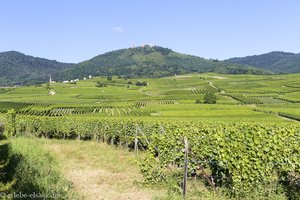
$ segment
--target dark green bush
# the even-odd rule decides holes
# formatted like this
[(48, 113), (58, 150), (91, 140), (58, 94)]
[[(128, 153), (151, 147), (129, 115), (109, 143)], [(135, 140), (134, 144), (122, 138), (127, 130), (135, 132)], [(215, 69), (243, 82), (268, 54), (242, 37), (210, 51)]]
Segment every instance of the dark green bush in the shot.
[(105, 82), (103, 82), (97, 81), (96, 86), (97, 87), (106, 87), (109, 85)]
[(201, 104), (202, 103), (200, 99), (197, 99), (195, 102), (195, 104)]
[(215, 94), (212, 92), (206, 92), (204, 96), (204, 103), (207, 104), (215, 104), (217, 102), (217, 98)]

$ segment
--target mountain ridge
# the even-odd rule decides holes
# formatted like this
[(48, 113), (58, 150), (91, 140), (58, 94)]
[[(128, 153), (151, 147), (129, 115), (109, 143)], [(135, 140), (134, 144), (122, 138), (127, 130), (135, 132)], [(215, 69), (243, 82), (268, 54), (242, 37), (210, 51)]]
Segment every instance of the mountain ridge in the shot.
[(271, 71), (275, 73), (300, 73), (300, 54), (298, 53), (292, 53), (280, 51), (273, 51), (268, 53), (257, 55), (242, 57), (237, 57), (224, 60), (224, 62), (236, 64), (248, 65), (256, 67), (262, 69)]
[(300, 61), (300, 54), (291, 53), (279, 51), (274, 51), (269, 53), (258, 55), (243, 57), (236, 57), (222, 61), (215, 59), (207, 59), (197, 56), (179, 53), (171, 49), (158, 46), (152, 46), (147, 45), (143, 46), (130, 48), (125, 48), (107, 52), (93, 57), (93, 58), (77, 63), (65, 63), (43, 58), (35, 57), (21, 53), (17, 51), (6, 51), (0, 53), (0, 86), (26, 85), (42, 83), (49, 80), (49, 75), (53, 75), (54, 80), (59, 81), (98, 75), (108, 76), (115, 75), (123, 77), (161, 77), (193, 72), (203, 73), (208, 72), (235, 74), (270, 74), (271, 72), (278, 73), (300, 73), (299, 65)]

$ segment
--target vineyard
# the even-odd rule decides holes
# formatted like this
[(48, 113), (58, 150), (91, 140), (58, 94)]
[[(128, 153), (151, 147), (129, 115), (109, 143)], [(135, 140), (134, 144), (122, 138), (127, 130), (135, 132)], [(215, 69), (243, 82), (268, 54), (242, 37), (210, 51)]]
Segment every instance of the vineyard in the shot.
[(149, 113), (134, 109), (127, 108), (123, 108), (111, 107), (110, 106), (106, 107), (58, 107), (47, 108), (43, 107), (38, 107), (34, 106), (36, 107), (18, 110), (18, 114), (30, 115), (45, 116), (58, 116), (79, 115), (87, 115), (98, 114), (102, 114), (106, 116), (125, 116), (130, 115), (137, 116), (148, 115)]
[[(300, 170), (300, 149), (298, 141), (300, 134), (300, 125), (279, 125), (247, 123), (233, 123), (216, 125), (212, 123), (169, 121), (137, 120), (126, 120), (114, 119), (101, 120), (90, 118), (75, 118), (71, 117), (59, 118), (18, 116), (14, 127), (10, 127), (9, 131), (18, 135), (34, 135), (38, 137), (69, 139), (95, 140), (115, 145), (147, 151), (147, 156), (140, 166), (146, 181), (154, 183), (162, 181), (168, 177), (171, 173), (180, 172), (184, 162), (184, 155), (182, 151), (184, 147), (182, 140), (185, 136), (189, 142), (189, 165), (188, 172), (189, 176), (210, 177), (210, 182), (212, 189), (217, 190), (218, 186), (227, 188), (231, 195), (242, 197), (253, 190), (257, 190), (264, 185), (271, 185), (275, 182), (287, 181), (296, 187)], [(210, 173), (198, 173), (202, 169), (209, 169)]]
[[(90, 80), (80, 81), (76, 84), (52, 83), (51, 87), (56, 91), (56, 95), (50, 96), (45, 85), (3, 89), (0, 95), (0, 116), (1, 130), (5, 129), (6, 136), (46, 138), (50, 139), (95, 141), (121, 147), (137, 153), (139, 150), (143, 155), (143, 160), (137, 161), (144, 179), (144, 183), (155, 185), (172, 181), (175, 183), (168, 189), (178, 193), (182, 192), (182, 185), (184, 166), (187, 166), (188, 181), (196, 180), (203, 183), (212, 194), (221, 194), (231, 198), (246, 199), (251, 194), (255, 194), (263, 199), (267, 199), (273, 195), (282, 195), (287, 199), (300, 199), (300, 147), (299, 143), (300, 133), (300, 114), (298, 76), (282, 75), (278, 76), (228, 75), (217, 76), (216, 74), (192, 74), (181, 77), (169, 77), (157, 79), (131, 80), (114, 77), (109, 81), (104, 77), (96, 77)], [(204, 97), (208, 91), (216, 96), (216, 104), (205, 104)], [(148, 82), (147, 86), (128, 85), (129, 81), (134, 82), (143, 81)], [(107, 87), (100, 88), (95, 86), (97, 81), (107, 82)], [(184, 141), (188, 142), (188, 149), (185, 145)]]
[(170, 104), (175, 104), (176, 102), (172, 100), (157, 100), (153, 101), (141, 101), (136, 103), (136, 107), (141, 107), (139, 108), (143, 107), (146, 107), (151, 105), (155, 105)]
[(248, 95), (248, 97), (244, 95), (236, 94), (232, 95), (234, 94), (229, 95), (229, 96), (238, 101), (244, 104), (262, 104), (263, 102), (257, 98), (253, 97), (249, 97)]

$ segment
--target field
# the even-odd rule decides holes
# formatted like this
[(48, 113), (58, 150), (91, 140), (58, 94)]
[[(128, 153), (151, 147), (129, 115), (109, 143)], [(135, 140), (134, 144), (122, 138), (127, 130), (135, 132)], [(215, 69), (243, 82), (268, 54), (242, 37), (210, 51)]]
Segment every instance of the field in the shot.
[[(28, 143), (32, 140), (62, 164), (57, 166), (60, 170), (58, 178), (62, 176), (60, 184), (70, 181), (75, 187), (67, 191), (70, 198), (75, 195), (88, 199), (102, 199), (122, 199), (157, 199), (180, 198), (182, 177), (185, 161), (188, 161), (188, 199), (225, 199), (229, 198), (248, 199), (299, 199), (300, 150), (298, 142), (300, 135), (300, 75), (231, 75), (207, 73), (205, 74), (190, 74), (161, 78), (125, 79), (113, 76), (111, 81), (106, 77), (97, 77), (72, 83), (51, 83), (33, 86), (10, 88), (0, 88), (0, 108), (1, 124), (5, 129), (8, 143), (14, 142), (11, 136), (27, 137)], [(217, 103), (207, 104), (204, 99), (208, 93), (213, 93)], [(184, 137), (188, 142), (188, 159), (184, 159)], [(84, 183), (83, 176), (91, 177), (95, 175), (99, 178)], [(108, 157), (98, 158), (103, 154), (119, 156), (119, 159)], [(116, 167), (117, 160), (121, 161), (120, 168)], [(49, 90), (54, 91), (55, 95), (49, 95)], [(76, 146), (81, 151), (76, 152)], [(99, 83), (106, 83), (99, 87)], [(125, 174), (132, 173), (130, 177)], [(159, 188), (159, 192), (153, 192)]]
[[(171, 118), (205, 120), (238, 121), (271, 121), (286, 122), (286, 120), (277, 116), (278, 112), (289, 114), (293, 114), (297, 117), (300, 113), (300, 84), (299, 75), (256, 76), (251, 75), (187, 74), (189, 75), (154, 79), (124, 79), (113, 77), (113, 81), (107, 81), (105, 77), (98, 77), (88, 80), (84, 80), (80, 81), (76, 84), (60, 83), (53, 83), (29, 87), (11, 88), (4, 88), (0, 89), (0, 111), (4, 113), (11, 108), (15, 109), (19, 114), (26, 115), (49, 116), (69, 116), (76, 115), (102, 117), (128, 117), (132, 118), (142, 116), (148, 118)], [(203, 101), (204, 94), (208, 91), (216, 92), (217, 98), (217, 105), (195, 104), (196, 99)], [(104, 82), (108, 82), (108, 87), (95, 87), (97, 81)], [(139, 81), (145, 81), (150, 85), (146, 86), (136, 86), (135, 83)], [(47, 93), (50, 86), (56, 94), (52, 96)]]

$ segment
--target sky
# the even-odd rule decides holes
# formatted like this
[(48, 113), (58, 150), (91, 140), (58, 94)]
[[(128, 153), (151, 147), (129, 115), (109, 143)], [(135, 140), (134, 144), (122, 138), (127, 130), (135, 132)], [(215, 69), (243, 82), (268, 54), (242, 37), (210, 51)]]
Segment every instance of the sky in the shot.
[(235, 57), (266, 53), (272, 51), (283, 51), (300, 53), (300, 0), (294, 0), (25, 0), (0, 0), (0, 52), (14, 50), (33, 56), (54, 59), (59, 61), (77, 63), (91, 58), (97, 55), (113, 50), (146, 44), (151, 44), (169, 48), (175, 51), (207, 58), (224, 59)]

